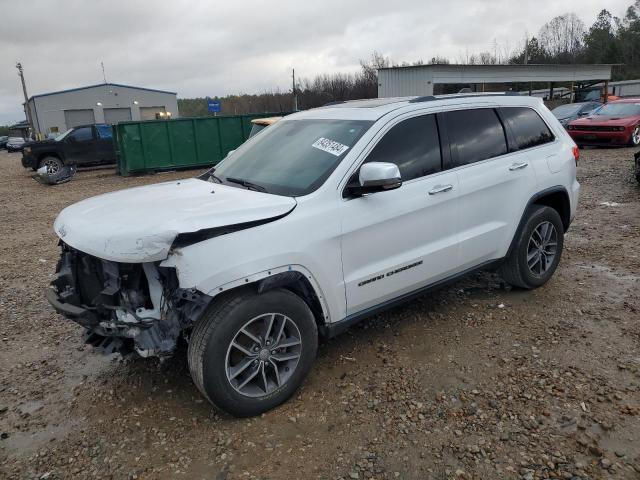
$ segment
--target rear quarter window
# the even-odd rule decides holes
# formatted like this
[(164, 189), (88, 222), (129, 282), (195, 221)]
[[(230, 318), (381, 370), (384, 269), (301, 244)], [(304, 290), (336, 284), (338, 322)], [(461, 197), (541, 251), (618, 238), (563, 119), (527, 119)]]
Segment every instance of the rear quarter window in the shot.
[(547, 125), (535, 110), (525, 107), (503, 107), (499, 109), (502, 119), (511, 131), (513, 138), (509, 146), (510, 151), (516, 151), (525, 149), (552, 142), (555, 138)]

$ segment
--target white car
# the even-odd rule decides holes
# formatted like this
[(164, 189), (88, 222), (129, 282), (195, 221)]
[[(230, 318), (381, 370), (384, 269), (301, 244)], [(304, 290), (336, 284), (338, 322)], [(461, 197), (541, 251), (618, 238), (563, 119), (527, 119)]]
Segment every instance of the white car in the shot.
[(21, 151), (26, 141), (24, 138), (20, 137), (9, 137), (7, 141), (6, 146), (8, 152), (12, 152)]
[(319, 336), (330, 337), (383, 309), (478, 269), (498, 269), (508, 283), (528, 290), (548, 282), (560, 261), (564, 235), (575, 213), (580, 188), (576, 179), (577, 147), (554, 116), (536, 98), (496, 94), (363, 100), (332, 105), (288, 116), (252, 138), (202, 177), (123, 190), (84, 200), (63, 210), (53, 225), (62, 245), (62, 255), (47, 297), (56, 310), (86, 328), (88, 342), (107, 351), (134, 351), (143, 356), (172, 354), (180, 337), (189, 340), (189, 363), (193, 380), (204, 396), (221, 409), (238, 416), (257, 415), (285, 401), (303, 381), (315, 357)]

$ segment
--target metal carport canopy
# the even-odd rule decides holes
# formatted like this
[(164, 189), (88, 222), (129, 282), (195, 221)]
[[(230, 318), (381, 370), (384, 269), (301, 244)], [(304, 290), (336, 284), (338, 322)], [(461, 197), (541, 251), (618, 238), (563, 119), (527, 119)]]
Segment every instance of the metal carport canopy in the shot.
[(515, 65), (487, 65), (436, 64), (414, 66), (382, 68), (378, 70), (378, 97), (421, 95), (433, 94), (433, 84), (479, 84), (525, 82), (571, 82), (594, 81), (608, 81), (611, 77), (611, 71), (613, 64), (569, 64), (543, 65), (539, 64)]
[(611, 76), (611, 65), (573, 65), (569, 64), (553, 65), (451, 65), (439, 66), (433, 70), (433, 83), (493, 83), (516, 82), (563, 82), (597, 80), (609, 80)]

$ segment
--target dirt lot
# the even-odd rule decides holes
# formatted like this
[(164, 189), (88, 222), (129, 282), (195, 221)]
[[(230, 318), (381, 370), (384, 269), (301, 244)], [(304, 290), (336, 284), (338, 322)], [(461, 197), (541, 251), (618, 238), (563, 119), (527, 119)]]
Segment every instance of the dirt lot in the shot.
[(51, 224), (62, 207), (97, 193), (194, 175), (193, 171), (123, 180), (108, 170), (81, 171), (70, 184), (47, 188), (33, 181), (19, 163), (19, 155), (2, 153), (0, 275), (0, 478), (222, 479), (226, 478), (411, 479), (478, 478), (640, 478), (640, 189), (631, 175), (632, 150), (583, 150), (578, 172), (583, 189), (579, 213), (568, 234), (562, 262), (551, 283), (531, 293), (504, 288), (497, 276), (485, 272), (378, 316), (321, 345), (315, 368), (299, 394), (285, 405), (258, 418), (240, 420), (217, 414), (200, 396), (189, 377), (184, 351), (167, 361), (101, 357), (82, 344), (80, 328), (53, 313), (42, 294), (59, 254)]

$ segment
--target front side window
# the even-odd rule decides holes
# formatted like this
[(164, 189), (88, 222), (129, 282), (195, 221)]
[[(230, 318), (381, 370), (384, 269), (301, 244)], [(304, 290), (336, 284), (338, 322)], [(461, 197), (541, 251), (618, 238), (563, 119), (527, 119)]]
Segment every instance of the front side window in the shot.
[(457, 155), (452, 155), (451, 168), (470, 164), (502, 155), (508, 152), (504, 129), (495, 111), (489, 108), (450, 111), (443, 114), (446, 120), (451, 145), (456, 150)]
[(92, 140), (93, 138), (92, 127), (83, 127), (77, 129), (67, 136), (76, 140), (76, 141), (80, 142)]
[(435, 115), (431, 114), (405, 120), (391, 128), (378, 143), (366, 159), (366, 163), (373, 162), (384, 162), (395, 163), (399, 168), (402, 180), (407, 181), (441, 171), (441, 154), (438, 129)]
[(500, 113), (506, 124), (508, 124), (513, 135), (515, 144), (510, 146), (511, 151), (521, 150), (551, 142), (554, 140), (554, 136), (546, 124), (542, 119), (533, 109), (524, 107), (505, 107), (500, 109)]
[(358, 120), (317, 120), (287, 120), (279, 121), (255, 136), (211, 170), (210, 175), (204, 174), (203, 179), (217, 179), (230, 185), (244, 185), (270, 193), (287, 196), (300, 196), (308, 194), (320, 187), (365, 132), (369, 129), (373, 122)]

